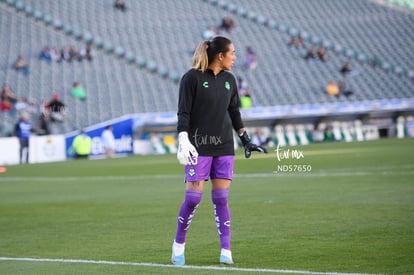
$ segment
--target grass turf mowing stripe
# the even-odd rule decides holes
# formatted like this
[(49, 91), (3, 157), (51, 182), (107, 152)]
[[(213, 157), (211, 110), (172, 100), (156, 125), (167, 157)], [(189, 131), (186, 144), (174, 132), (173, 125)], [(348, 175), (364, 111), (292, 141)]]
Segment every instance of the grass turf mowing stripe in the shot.
[[(263, 177), (286, 176), (294, 176), (301, 177), (305, 176), (318, 177), (325, 177), (348, 176), (352, 177), (357, 176), (382, 175), (414, 175), (414, 171), (394, 171), (387, 170), (379, 172), (375, 171), (369, 172), (354, 171), (320, 172), (284, 172), (262, 173), (234, 174), (234, 178), (250, 178)], [(63, 181), (68, 182), (82, 180), (96, 180), (103, 181), (126, 180), (155, 179), (182, 179), (183, 175), (173, 174), (175, 175), (160, 175), (126, 176), (96, 176), (74, 177), (0, 177), (1, 181), (8, 182), (24, 181), (35, 182), (61, 182)]]
[(351, 273), (329, 272), (317, 272), (301, 270), (289, 270), (267, 269), (244, 268), (228, 267), (206, 266), (197, 266), (189, 265), (179, 266), (163, 264), (149, 263), (127, 262), (108, 261), (102, 260), (92, 260), (70, 259), (58, 259), (36, 258), (22, 258), (0, 257), (0, 261), (11, 261), (34, 262), (47, 262), (70, 263), (92, 264), (111, 265), (138, 266), (151, 267), (173, 268), (192, 269), (205, 270), (228, 271), (248, 272), (259, 273), (283, 273), (313, 275), (373, 275), (375, 274), (359, 273)]

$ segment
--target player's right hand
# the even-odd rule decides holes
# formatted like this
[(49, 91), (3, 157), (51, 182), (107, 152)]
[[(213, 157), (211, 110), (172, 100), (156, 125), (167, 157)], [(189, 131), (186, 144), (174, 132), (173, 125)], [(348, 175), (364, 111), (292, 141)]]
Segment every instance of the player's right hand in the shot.
[(178, 136), (178, 140), (179, 142), (178, 147), (177, 158), (180, 164), (185, 165), (187, 165), (196, 162), (197, 156), (198, 158), (198, 153), (196, 149), (191, 143), (188, 138), (188, 133), (186, 132), (180, 132)]

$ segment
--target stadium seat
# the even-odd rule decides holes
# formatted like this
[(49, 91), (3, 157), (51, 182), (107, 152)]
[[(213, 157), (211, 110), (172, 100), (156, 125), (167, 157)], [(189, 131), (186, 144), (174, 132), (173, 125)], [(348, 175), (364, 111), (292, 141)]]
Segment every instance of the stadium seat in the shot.
[(311, 39), (311, 43), (315, 45), (316, 46), (320, 46), (322, 43), (322, 39), (320, 37), (316, 36), (312, 36)]
[(247, 18), (255, 22), (257, 22), (258, 15), (254, 12), (253, 11), (249, 11), (247, 14)]
[(258, 15), (257, 20), (256, 19), (257, 23), (258, 23), (265, 26), (267, 25), (268, 20), (265, 16), (261, 15)]
[(15, 6), (17, 11), (20, 12), (24, 12), (25, 6), (23, 2), (19, 1), (17, 1)]
[(247, 10), (240, 6), (237, 8), (237, 15), (238, 15), (245, 18), (247, 17), (247, 12), (248, 14)]
[(101, 37), (97, 37), (93, 39), (93, 41), (95, 48), (100, 49), (104, 48), (103, 47), (104, 42), (103, 41)]
[(6, 1), (8, 5), (8, 6), (13, 7), (15, 7), (16, 3), (16, 1), (14, 0), (8, 0)]
[(168, 78), (169, 74), (169, 72), (168, 68), (163, 67), (159, 69), (159, 73), (161, 77), (165, 79)]
[(147, 63), (145, 59), (141, 57), (140, 56), (137, 60), (137, 62), (138, 68), (142, 69), (146, 67)]
[(84, 31), (82, 34), (82, 38), (85, 43), (88, 44), (92, 43), (93, 39), (93, 37), (91, 33), (87, 31)]
[(414, 79), (414, 70), (411, 70), (407, 72), (408, 77), (412, 79), (413, 81)]
[(368, 60), (368, 55), (364, 53), (358, 53), (357, 58), (358, 61), (363, 64), (367, 64), (369, 59)]
[(381, 65), (381, 67), (384, 71), (389, 72), (393, 70), (393, 65), (391, 63), (387, 62), (383, 62)]
[(63, 25), (61, 21), (62, 20), (56, 19), (54, 19), (53, 22), (53, 26), (55, 30), (61, 30), (63, 29)]
[(149, 61), (147, 65), (147, 68), (150, 73), (157, 73), (158, 67), (157, 69), (157, 64), (153, 61)]
[(63, 31), (64, 29), (64, 33), (67, 35), (71, 35), (73, 33), (73, 29), (71, 25), (65, 25)]
[(344, 55), (346, 50), (344, 47), (338, 44), (335, 44), (333, 47), (334, 52), (339, 55)]
[(114, 52), (116, 57), (119, 58), (123, 58), (125, 54), (125, 50), (121, 47), (119, 46), (115, 48)]
[(299, 31), (295, 28), (293, 28), (293, 27), (288, 30), (289, 35), (296, 37), (299, 35)]
[(35, 10), (34, 13), (34, 18), (38, 21), (42, 21), (44, 17), (44, 13), (43, 12), (39, 10)]
[(310, 34), (304, 31), (300, 31), (299, 35), (305, 42), (309, 42), (311, 41), (311, 37)]
[(225, 0), (219, 0), (218, 2), (218, 6), (223, 9), (226, 10), (228, 9), (228, 5), (229, 5), (227, 1)]
[(275, 21), (271, 19), (269, 20), (268, 20), (266, 25), (270, 28), (273, 29), (277, 29), (278, 27), (278, 23)]
[(288, 33), (289, 29), (289, 27), (283, 24), (279, 24), (277, 28), (277, 30), (283, 33)]
[(48, 26), (52, 24), (53, 20), (52, 16), (50, 14), (46, 14), (44, 17), (44, 23)]
[(74, 29), (72, 35), (73, 33), (74, 38), (77, 40), (81, 40), (82, 38), (82, 31), (78, 30), (79, 29)]
[(355, 50), (351, 49), (346, 49), (345, 54), (345, 56), (349, 58), (349, 59), (353, 59), (356, 58), (357, 54)]
[(402, 68), (404, 67), (397, 65), (399, 66), (395, 66), (394, 69), (394, 73), (396, 73), (397, 75), (401, 75), (400, 76), (405, 74), (406, 72), (405, 68)]
[(33, 16), (34, 11), (32, 7), (30, 6), (26, 6), (24, 11), (25, 11), (26, 16), (30, 17)]
[(180, 75), (176, 72), (170, 72), (169, 75), (170, 79), (176, 84), (178, 83), (180, 79)]
[(114, 45), (113, 47), (112, 43), (108, 42), (105, 42), (103, 48), (104, 46), (104, 50), (106, 54), (112, 54), (114, 51)]
[(227, 6), (227, 10), (232, 13), (234, 14), (237, 13), (237, 6), (235, 4), (231, 3)]
[(327, 40), (323, 40), (322, 42), (322, 46), (326, 48), (327, 50), (331, 50), (333, 47), (333, 43), (331, 41)]
[(132, 64), (135, 63), (136, 59), (134, 54), (130, 52), (127, 52), (125, 56), (128, 64)]

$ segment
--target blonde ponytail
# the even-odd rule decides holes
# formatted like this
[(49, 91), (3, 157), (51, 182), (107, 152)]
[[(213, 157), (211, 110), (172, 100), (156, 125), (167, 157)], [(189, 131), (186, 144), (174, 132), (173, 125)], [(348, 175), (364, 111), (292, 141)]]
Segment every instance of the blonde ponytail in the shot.
[(209, 63), (208, 59), (207, 50), (209, 42), (207, 41), (203, 41), (201, 42), (200, 42), (196, 49), (194, 53), (193, 60), (193, 65), (192, 63), (193, 68), (194, 68), (203, 72), (203, 73), (207, 70)]

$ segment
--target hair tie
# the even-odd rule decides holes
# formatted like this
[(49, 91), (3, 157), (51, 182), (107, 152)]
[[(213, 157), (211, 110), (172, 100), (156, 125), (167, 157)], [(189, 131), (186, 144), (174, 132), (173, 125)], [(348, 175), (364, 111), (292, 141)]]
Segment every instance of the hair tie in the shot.
[(209, 47), (211, 43), (211, 41), (209, 39), (207, 42), (207, 47)]

